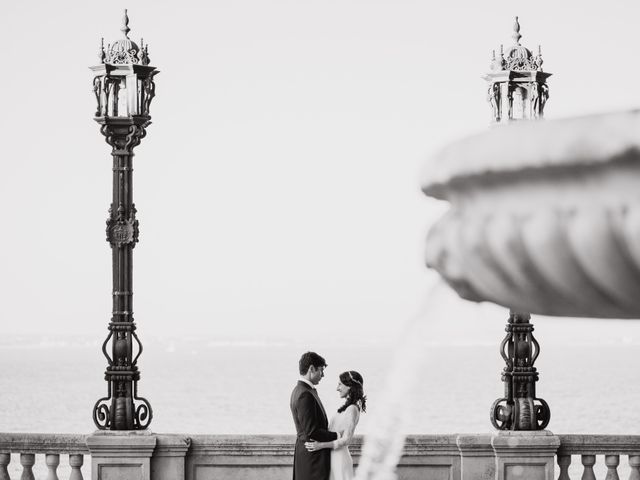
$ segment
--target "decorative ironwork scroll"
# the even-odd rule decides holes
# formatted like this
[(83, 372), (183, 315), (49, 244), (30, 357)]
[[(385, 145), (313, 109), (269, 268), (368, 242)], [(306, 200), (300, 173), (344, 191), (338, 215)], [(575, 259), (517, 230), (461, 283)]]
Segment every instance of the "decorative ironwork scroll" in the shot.
[(550, 410), (548, 405), (542, 398), (537, 398), (535, 388), (539, 376), (534, 364), (540, 352), (539, 344), (532, 335), (534, 328), (530, 321), (530, 315), (526, 313), (519, 313), (511, 312), (505, 329), (507, 333), (501, 344), (500, 352), (506, 364), (503, 370), (501, 379), (504, 383), (504, 397), (497, 399), (492, 405), (490, 414), (491, 422), (496, 429), (503, 430), (542, 430), (548, 425), (550, 418)]

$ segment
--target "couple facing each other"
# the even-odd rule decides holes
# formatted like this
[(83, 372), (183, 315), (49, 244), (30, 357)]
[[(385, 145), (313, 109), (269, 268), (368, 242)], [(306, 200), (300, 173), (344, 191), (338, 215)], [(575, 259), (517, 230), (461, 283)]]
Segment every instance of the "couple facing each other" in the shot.
[(315, 387), (323, 377), (326, 364), (325, 359), (313, 351), (302, 354), (299, 363), (299, 371), (301, 376), (291, 395), (290, 406), (297, 434), (294, 455), (293, 480), (350, 480), (354, 476), (352, 459), (348, 447), (353, 435), (361, 413), (366, 411), (366, 397), (363, 390), (363, 378), (357, 371), (348, 371), (340, 374), (337, 389), (341, 398), (345, 398), (345, 403), (341, 406), (328, 422), (327, 415)]

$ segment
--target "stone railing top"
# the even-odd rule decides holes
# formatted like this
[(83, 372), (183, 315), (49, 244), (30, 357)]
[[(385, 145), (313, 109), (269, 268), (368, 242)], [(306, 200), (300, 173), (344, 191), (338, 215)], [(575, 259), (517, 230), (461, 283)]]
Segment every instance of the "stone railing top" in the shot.
[(425, 194), (441, 199), (448, 199), (450, 190), (465, 188), (467, 179), (475, 177), (488, 177), (509, 176), (512, 172), (533, 171), (548, 168), (584, 167), (626, 159), (640, 162), (640, 110), (629, 111), (556, 120), (518, 122), (492, 128), (485, 132), (456, 142), (444, 148), (427, 162), (422, 179), (422, 188)]
[(30, 433), (0, 433), (0, 452), (41, 454), (54, 453), (84, 454), (89, 452), (86, 442), (88, 435), (74, 434), (52, 434)]
[(406, 436), (403, 455), (413, 456), (422, 455), (439, 455), (458, 454), (458, 449), (457, 440), (458, 434), (441, 434), (425, 435), (414, 434)]
[(572, 434), (570, 435), (559, 435), (560, 441), (560, 446), (558, 450), (558, 455), (562, 455), (583, 454), (587, 455), (630, 454), (640, 455), (640, 435), (584, 435)]
[[(170, 449), (189, 455), (225, 455), (230, 456), (261, 455), (293, 455), (294, 435), (209, 435), (163, 434), (157, 435), (149, 433), (157, 439), (156, 450)], [(523, 437), (532, 436), (525, 432), (510, 435), (502, 432), (491, 434), (409, 435), (405, 442), (404, 456), (421, 456), (460, 455), (460, 450), (475, 449), (490, 450), (497, 437), (507, 441), (510, 436)], [(89, 454), (86, 442), (91, 435), (71, 434), (7, 433), (0, 433), (0, 452), (46, 454), (44, 453)], [(566, 434), (554, 435), (550, 432), (538, 433), (534, 436), (552, 436), (559, 439), (560, 445), (557, 451), (558, 455), (592, 455), (625, 454), (640, 455), (640, 435), (608, 435)], [(359, 455), (364, 438), (357, 435), (350, 446), (355, 455)], [(110, 435), (102, 432), (101, 435)]]
[[(295, 442), (295, 435), (190, 435), (191, 445), (189, 454), (196, 455), (253, 455), (257, 454), (278, 455), (292, 455)], [(404, 454), (411, 456), (420, 455), (457, 454), (456, 434), (449, 435), (409, 435), (405, 442)], [(365, 440), (364, 436), (356, 435), (349, 446), (351, 452), (355, 455), (359, 455)]]
[(290, 435), (233, 435), (192, 435), (189, 437), (191, 441), (190, 455), (236, 455), (240, 456), (261, 454), (265, 455), (292, 455), (296, 436)]
[[(155, 437), (155, 450), (186, 452), (197, 455), (250, 455), (254, 454), (279, 455), (292, 455), (295, 442), (295, 435), (199, 435), (177, 434), (141, 434), (137, 431), (137, 437)], [(131, 438), (126, 432), (97, 432), (92, 435), (70, 434), (8, 433), (0, 433), (0, 452), (27, 453), (89, 453), (87, 438), (111, 437), (117, 443), (117, 437)], [(458, 434), (447, 435), (409, 435), (405, 442), (405, 455), (424, 455), (453, 454), (458, 452), (456, 441)], [(354, 454), (359, 454), (365, 440), (363, 436), (357, 434), (349, 446)]]
[[(295, 441), (295, 435), (271, 435), (265, 434), (243, 435), (234, 434), (224, 435), (155, 434), (151, 432), (108, 432), (100, 431), (89, 435), (75, 434), (11, 433), (0, 433), (0, 451), (22, 453), (89, 453), (86, 440), (90, 437), (94, 439), (104, 437), (112, 438), (115, 443), (119, 439), (155, 437), (155, 448), (162, 450), (188, 451), (192, 454), (244, 455), (257, 453), (266, 454), (292, 454)], [(405, 442), (405, 455), (442, 454), (457, 452), (457, 434), (435, 435), (409, 435)], [(349, 446), (358, 455), (365, 440), (364, 436), (356, 435)]]

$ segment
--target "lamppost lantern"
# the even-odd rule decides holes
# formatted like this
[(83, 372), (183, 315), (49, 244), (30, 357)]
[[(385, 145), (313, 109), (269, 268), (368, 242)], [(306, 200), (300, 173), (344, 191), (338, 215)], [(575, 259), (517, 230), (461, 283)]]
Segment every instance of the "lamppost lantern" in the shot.
[(138, 396), (137, 387), (140, 374), (137, 363), (142, 351), (142, 345), (137, 335), (133, 314), (133, 249), (138, 241), (139, 228), (133, 196), (133, 150), (146, 134), (146, 128), (151, 122), (149, 108), (155, 93), (154, 77), (159, 71), (149, 64), (148, 46), (141, 40), (139, 46), (129, 38), (129, 19), (125, 9), (122, 29), (123, 37), (105, 47), (102, 40), (99, 51), (99, 64), (91, 68), (94, 74), (93, 86), (97, 104), (95, 118), (106, 141), (112, 148), (113, 165), (112, 172), (112, 200), (109, 210), (106, 229), (106, 237), (111, 247), (113, 280), (112, 297), (112, 316), (108, 327), (109, 333), (101, 349), (108, 362), (105, 374), (107, 385), (107, 395), (96, 402), (93, 412), (93, 421), (99, 429), (120, 430), (141, 430), (147, 428), (152, 418), (152, 410), (148, 400)]
[[(99, 64), (91, 68), (94, 73), (94, 92), (98, 106), (95, 115), (97, 123), (105, 124), (101, 119), (110, 118), (136, 118), (138, 124), (148, 125), (150, 117), (149, 106), (155, 94), (155, 86), (153, 78), (158, 72), (156, 68), (150, 65), (148, 47), (141, 38), (140, 46), (129, 38), (128, 15), (125, 9), (122, 28), (123, 38), (117, 40), (105, 48), (103, 39), (99, 49)], [(146, 123), (141, 120), (146, 117)]]
[(552, 73), (542, 71), (543, 59), (540, 45), (536, 54), (521, 44), (520, 24), (517, 17), (515, 17), (512, 37), (514, 42), (512, 46), (505, 50), (502, 44), (498, 55), (493, 51), (490, 66), (490, 72), (482, 77), (488, 82), (487, 99), (491, 106), (491, 119), (494, 124), (502, 124), (515, 121), (543, 118), (545, 105), (549, 97), (549, 88), (546, 82)]

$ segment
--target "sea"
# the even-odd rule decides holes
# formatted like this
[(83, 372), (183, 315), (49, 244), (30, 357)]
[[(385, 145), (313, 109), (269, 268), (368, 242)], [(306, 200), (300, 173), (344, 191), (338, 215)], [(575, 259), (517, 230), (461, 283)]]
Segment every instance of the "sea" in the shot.
[[(222, 340), (199, 337), (190, 338), (152, 338), (144, 340), (144, 350), (139, 360), (141, 375), (137, 392), (149, 401), (153, 409), (152, 431), (158, 433), (209, 434), (293, 434), (294, 429), (289, 408), (289, 394), (298, 377), (297, 364), (300, 355), (309, 347), (290, 342)], [(504, 395), (500, 376), (504, 363), (499, 353), (497, 340), (495, 345), (424, 344), (424, 360), (410, 379), (392, 375), (391, 365), (398, 352), (392, 343), (379, 342), (341, 343), (326, 342), (313, 347), (327, 359), (328, 367), (318, 389), (327, 411), (335, 411), (342, 403), (335, 389), (339, 372), (356, 369), (364, 376), (368, 411), (362, 416), (357, 432), (366, 436), (373, 429), (384, 395), (394, 391), (411, 397), (395, 407), (409, 409), (410, 433), (421, 434), (493, 432), (488, 412), (494, 400)], [(104, 372), (106, 361), (101, 352), (101, 342), (93, 338), (31, 335), (0, 340), (0, 432), (90, 433), (96, 430), (92, 420), (92, 408), (97, 399), (106, 395)], [(551, 407), (551, 420), (548, 429), (556, 433), (640, 434), (640, 342), (609, 344), (573, 344), (569, 341), (545, 344), (536, 363), (540, 376), (536, 391)], [(412, 382), (411, 390), (402, 384)]]

